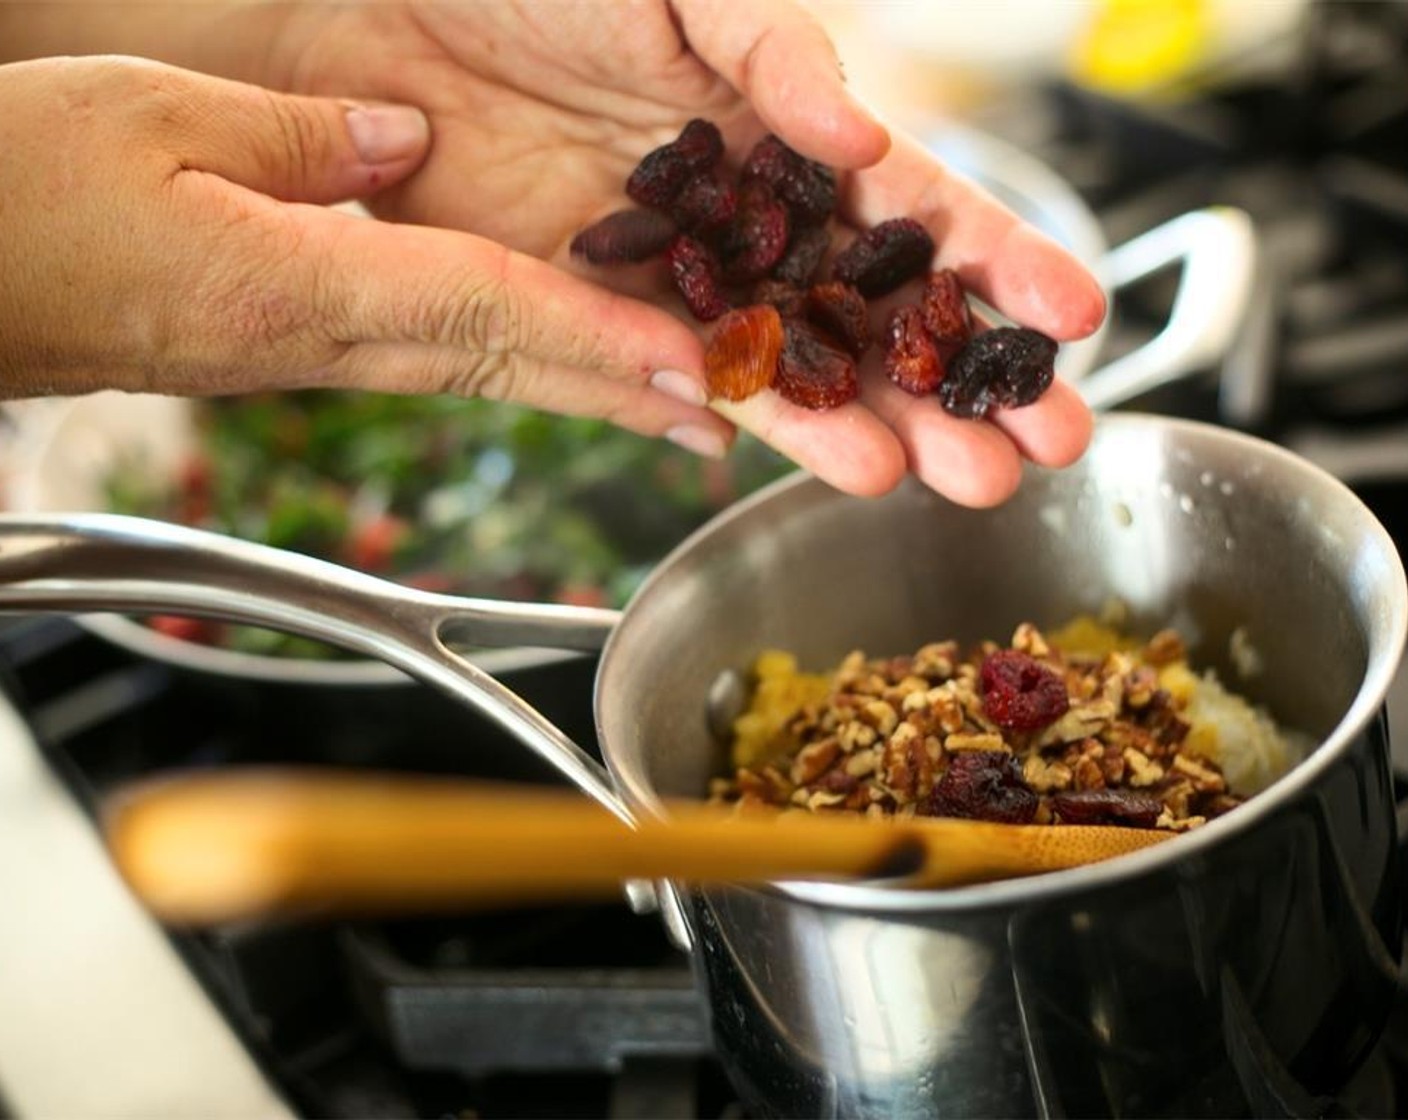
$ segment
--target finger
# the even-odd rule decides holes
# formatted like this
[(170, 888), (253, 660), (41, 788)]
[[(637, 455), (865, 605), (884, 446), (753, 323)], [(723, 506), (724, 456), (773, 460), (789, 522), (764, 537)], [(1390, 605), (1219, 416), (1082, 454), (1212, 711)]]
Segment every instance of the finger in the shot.
[(994, 506), (1010, 498), (1020, 484), (1022, 467), (1018, 450), (1004, 433), (988, 423), (957, 418), (946, 413), (935, 398), (918, 398), (903, 391), (882, 377), (863, 379), (862, 401), (883, 421), (889, 425), (905, 451), (909, 469), (930, 488), (961, 505), (977, 508)]
[(876, 496), (887, 493), (900, 483), (906, 472), (905, 453), (894, 433), (866, 407), (854, 402), (822, 413), (795, 406), (773, 391), (766, 391), (739, 403), (716, 401), (713, 406), (717, 411), (840, 491), (863, 496)]
[(1061, 341), (1092, 334), (1105, 315), (1106, 298), (1096, 278), (1066, 250), (1011, 212), (971, 181), (946, 169), (911, 137), (896, 137), (894, 147), (880, 165), (851, 177), (844, 205), (850, 219), (864, 227), (890, 218), (908, 216), (919, 220), (932, 232), (938, 245), (938, 265), (955, 269), (968, 289), (1019, 323), (1042, 331)]
[(638, 386), (652, 383), (694, 405), (704, 404), (702, 341), (687, 324), (662, 309), (616, 293), (483, 238), (460, 232), (367, 221), (325, 211), (304, 211), (305, 244), (299, 258), (310, 263), (324, 319), (344, 342), (396, 341), (429, 343), (490, 356), (516, 355), (567, 368), (582, 369)]
[(1022, 408), (997, 410), (989, 417), (1012, 441), (1023, 456), (1044, 466), (1058, 468), (1069, 466), (1081, 457), (1090, 441), (1093, 429), (1093, 418), (1090, 410), (1076, 390), (1058, 378), (1038, 401)]
[(890, 144), (888, 131), (846, 88), (834, 44), (813, 16), (789, 0), (752, 0), (747, 4), (730, 0), (677, 0), (675, 7), (680, 16), (685, 37), (697, 55), (747, 98), (760, 118), (773, 131), (806, 156), (840, 168), (868, 167), (882, 158)]
[(320, 385), (396, 393), (449, 394), (505, 401), (563, 415), (600, 419), (645, 436), (666, 438), (698, 454), (717, 458), (725, 454), (736, 436), (735, 426), (706, 408), (691, 406), (645, 386), (631, 385), (575, 369), (554, 366), (531, 359), (508, 357), (498, 360), (484, 360), (455, 349), (416, 343), (366, 343), (353, 346), (318, 375)]
[(281, 94), (251, 85), (180, 72), (165, 78), (171, 97), (163, 99), (165, 116), (180, 129), (182, 167), (211, 173), (277, 199), (324, 204), (369, 195), (410, 175), (424, 159), (431, 145), (428, 121), (422, 112), (410, 106), (375, 104)]

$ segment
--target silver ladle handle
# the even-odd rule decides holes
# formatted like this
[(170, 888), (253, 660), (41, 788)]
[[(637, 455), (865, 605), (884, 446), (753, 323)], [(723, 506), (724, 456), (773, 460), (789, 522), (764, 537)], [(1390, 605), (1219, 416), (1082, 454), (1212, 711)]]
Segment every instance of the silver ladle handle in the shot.
[(277, 629), (333, 644), (392, 665), (470, 705), (502, 726), (591, 798), (626, 822), (633, 820), (602, 766), (517, 694), (454, 651), (450, 645), (527, 646), (598, 652), (620, 617), (618, 611), (454, 597), (418, 591), (316, 559), (212, 533), (140, 518), (107, 514), (26, 515), (0, 513), (0, 611), (31, 613), (177, 613)]
[(1100, 264), (1100, 277), (1107, 289), (1114, 292), (1174, 265), (1183, 266), (1167, 324), (1154, 338), (1077, 382), (1077, 388), (1093, 411), (1104, 411), (1147, 392), (1176, 381), (1222, 358), (1244, 323), (1256, 276), (1258, 254), (1255, 230), (1250, 215), (1233, 207), (1214, 207), (1182, 215), (1111, 250)]

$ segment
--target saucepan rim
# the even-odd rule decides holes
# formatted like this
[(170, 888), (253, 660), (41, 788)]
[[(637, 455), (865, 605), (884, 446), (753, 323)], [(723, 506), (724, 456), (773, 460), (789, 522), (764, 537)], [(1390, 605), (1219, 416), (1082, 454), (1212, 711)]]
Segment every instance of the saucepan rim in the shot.
[[(1250, 832), (1271, 815), (1310, 790), (1383, 710), (1408, 637), (1408, 582), (1394, 540), (1370, 508), (1345, 483), (1303, 457), (1267, 441), (1212, 424), (1151, 414), (1118, 413), (1101, 416), (1096, 423), (1105, 428), (1157, 429), (1239, 445), (1250, 455), (1276, 463), (1338, 493), (1338, 498), (1361, 512), (1365, 528), (1392, 562), (1378, 624), (1379, 642), (1370, 634), (1368, 661), (1360, 686), (1342, 717), (1306, 758), (1268, 788), (1229, 813), (1173, 840), (1096, 864), (1029, 877), (941, 890), (909, 890), (873, 885), (794, 881), (729, 889), (766, 891), (825, 908), (904, 914), (1006, 907), (1113, 886), (1207, 856), (1234, 838)], [(644, 776), (621, 767), (602, 724), (602, 681), (624, 628), (618, 624), (605, 642), (592, 699), (599, 741), (613, 784), (633, 813), (657, 817), (667, 816), (663, 803)], [(716, 532), (789, 488), (821, 484), (805, 474), (786, 477), (737, 503), (685, 540), (658, 565), (637, 591), (625, 615), (664, 581), (701, 538)]]

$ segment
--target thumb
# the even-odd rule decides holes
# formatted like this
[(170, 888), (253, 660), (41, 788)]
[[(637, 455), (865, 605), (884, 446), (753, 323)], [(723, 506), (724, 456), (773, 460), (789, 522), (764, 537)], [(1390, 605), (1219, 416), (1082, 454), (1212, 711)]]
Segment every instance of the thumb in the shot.
[(427, 117), (415, 107), (283, 94), (247, 84), (194, 76), (172, 120), (182, 131), (181, 144), (184, 167), (211, 173), (280, 200), (322, 204), (371, 195), (407, 177), (423, 162), (431, 144)]

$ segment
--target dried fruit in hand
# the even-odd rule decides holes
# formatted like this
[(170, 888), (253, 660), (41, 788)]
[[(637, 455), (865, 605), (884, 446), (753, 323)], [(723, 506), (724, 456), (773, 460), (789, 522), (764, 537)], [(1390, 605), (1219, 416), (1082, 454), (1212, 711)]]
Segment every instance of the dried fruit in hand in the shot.
[(864, 299), (855, 288), (839, 281), (812, 287), (807, 297), (807, 314), (811, 322), (841, 343), (854, 357), (859, 358), (870, 345), (871, 337), (868, 308)]
[(688, 122), (675, 140), (648, 153), (631, 173), (626, 185), (626, 193), (633, 200), (643, 205), (664, 209), (693, 177), (711, 168), (723, 154), (723, 140), (718, 128), (710, 122), (697, 118)]
[(1069, 697), (1064, 679), (1052, 669), (1026, 654), (1013, 650), (1000, 650), (985, 658), (980, 671), (982, 703), (986, 715), (1001, 728), (1017, 731), (1031, 731), (1049, 725), (1069, 710)]
[(854, 285), (866, 298), (873, 298), (893, 291), (909, 280), (922, 274), (930, 268), (935, 250), (933, 239), (920, 223), (911, 219), (903, 218), (885, 221), (862, 234), (837, 256), (833, 264), (832, 278)]
[(818, 274), (825, 255), (831, 244), (831, 235), (825, 227), (813, 226), (794, 231), (790, 242), (784, 255), (775, 267), (772, 274), (775, 279), (800, 287), (806, 287), (812, 284)]
[(782, 321), (776, 309), (767, 305), (757, 305), (730, 312), (717, 324), (705, 354), (706, 381), (711, 395), (732, 401), (744, 400), (772, 384), (777, 371), (784, 333)]
[(1149, 794), (1131, 790), (1106, 788), (1074, 791), (1058, 791), (1051, 796), (1051, 807), (1058, 815), (1062, 823), (1151, 828), (1155, 826), (1165, 807), (1159, 799)]
[(972, 334), (971, 313), (961, 281), (952, 269), (941, 269), (931, 273), (926, 282), (920, 303), (925, 327), (941, 345), (955, 347), (966, 343)]
[(835, 174), (829, 167), (808, 159), (792, 149), (776, 136), (769, 134), (756, 144), (742, 168), (741, 177), (743, 182), (760, 180), (768, 185), (776, 197), (789, 209), (792, 220), (798, 226), (816, 225), (825, 221), (835, 209), (837, 195)]
[(700, 321), (712, 321), (727, 312), (731, 305), (722, 288), (720, 265), (712, 250), (702, 242), (683, 233), (673, 240), (665, 253), (674, 282), (691, 313)]
[(669, 210), (670, 215), (682, 230), (706, 232), (724, 228), (734, 219), (737, 209), (737, 195), (733, 187), (710, 173), (704, 173), (690, 179), (672, 201)]
[(935, 785), (926, 807), (928, 815), (973, 819), (1015, 824), (1030, 823), (1036, 814), (1039, 798), (1023, 779), (1021, 767), (1014, 755), (1004, 751), (963, 751), (950, 754), (944, 774)]
[(784, 326), (784, 339), (778, 363), (774, 386), (782, 396), (793, 403), (809, 409), (822, 410), (833, 408), (855, 399), (859, 394), (859, 379), (855, 361), (849, 354), (828, 344), (814, 328), (804, 321), (790, 320)]
[(663, 252), (678, 232), (670, 218), (654, 210), (628, 209), (612, 213), (576, 235), (571, 242), (570, 253), (584, 258), (591, 264), (633, 263), (646, 260)]
[(981, 418), (993, 407), (1019, 408), (1038, 399), (1053, 382), (1057, 342), (1031, 329), (1002, 327), (980, 333), (963, 346), (949, 364), (948, 374), (938, 391), (942, 405), (949, 413), (966, 418)]
[(786, 208), (775, 198), (765, 183), (754, 181), (744, 185), (739, 192), (737, 214), (720, 243), (726, 277), (732, 282), (745, 283), (760, 279), (767, 275), (782, 258), (787, 248), (790, 227)]
[(752, 302), (769, 304), (777, 308), (783, 318), (798, 318), (806, 315), (807, 305), (807, 292), (803, 289), (781, 281), (772, 279), (763, 279), (754, 286)]
[(945, 377), (945, 367), (939, 350), (924, 324), (921, 308), (910, 305), (897, 308), (887, 321), (884, 344), (884, 365), (890, 380), (907, 392), (917, 396), (929, 394), (935, 391)]

